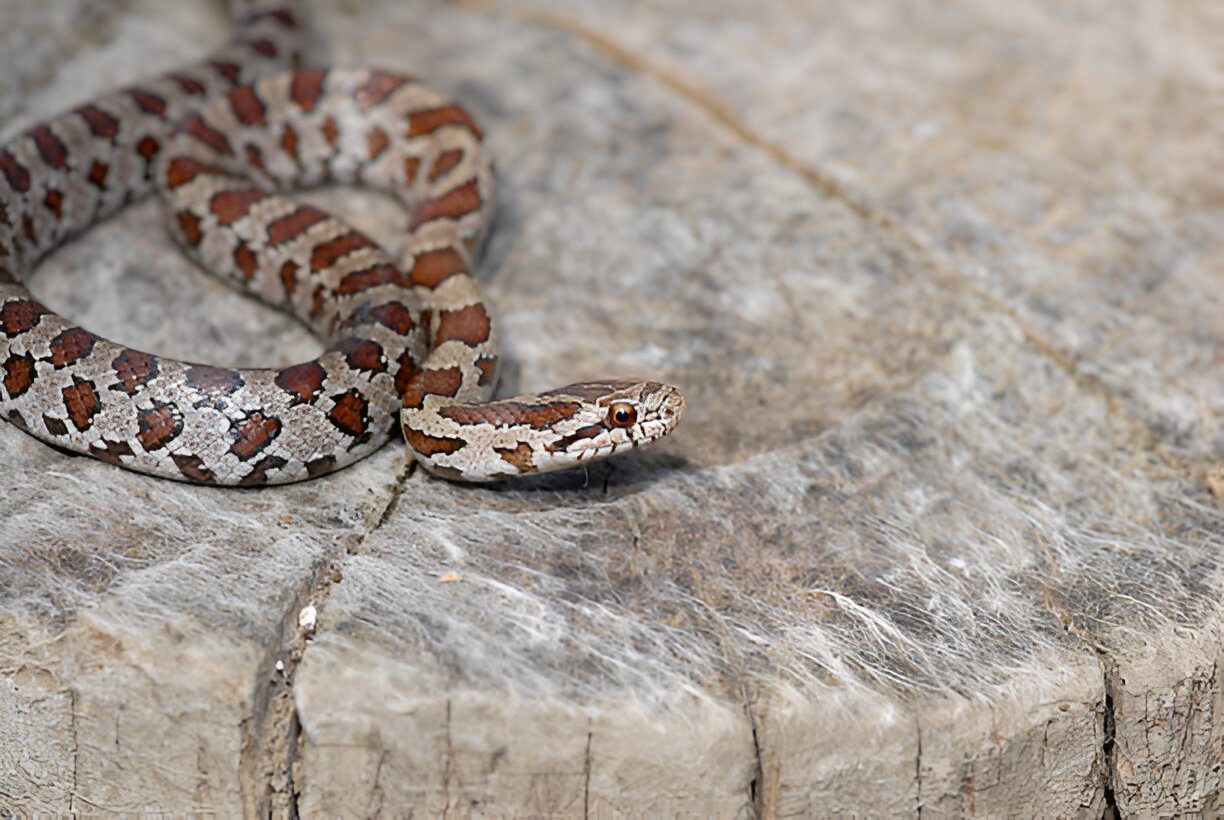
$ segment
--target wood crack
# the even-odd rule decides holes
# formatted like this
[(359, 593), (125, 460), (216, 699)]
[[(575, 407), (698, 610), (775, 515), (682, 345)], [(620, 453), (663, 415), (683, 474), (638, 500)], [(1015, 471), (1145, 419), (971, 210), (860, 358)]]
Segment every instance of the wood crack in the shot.
[(740, 681), (740, 692), (742, 704), (750, 723), (753, 748), (755, 759), (755, 770), (753, 779), (750, 784), (750, 799), (754, 807), (757, 818), (771, 818), (776, 816), (776, 788), (770, 788), (766, 783), (764, 762), (761, 747), (758, 722), (746, 684)]
[(344, 546), (331, 549), (322, 559), (310, 582), (302, 586), (304, 594), (293, 596), (281, 620), (281, 637), (258, 666), (257, 678), (252, 686), (252, 712), (245, 725), (240, 767), (244, 806), (249, 815), (299, 817), (298, 807), (300, 784), (294, 782), (294, 768), (299, 760), (301, 726), (293, 691), (295, 674), (306, 653), (313, 630), (299, 628), (299, 615), (307, 605), (323, 610), (334, 586), (342, 580), (341, 565), (345, 556), (360, 552), (361, 545), (383, 525), (398, 504), (404, 483), (412, 472), (410, 464), (397, 477), (381, 510), (366, 519), (374, 521), (366, 530), (340, 542)]
[(583, 811), (583, 818), (586, 820), (590, 817), (590, 788), (591, 766), (591, 750), (593, 733), (590, 730), (590, 722), (588, 719), (588, 725), (587, 740), (584, 757)]
[(1117, 687), (1116, 681), (1117, 675), (1116, 661), (1106, 652), (1098, 650), (1098, 655), (1102, 666), (1104, 690), (1104, 701), (1102, 723), (1102, 741), (1100, 751), (1102, 761), (1103, 789), (1102, 817), (1118, 817), (1116, 794), (1119, 778), (1117, 762), (1115, 710), (1116, 706), (1115, 695)]
[(921, 767), (922, 755), (922, 731), (920, 722), (915, 716), (916, 743), (915, 762), (915, 780), (916, 786), (915, 809), (918, 818), (922, 817), (923, 808), (922, 787), (922, 771)]

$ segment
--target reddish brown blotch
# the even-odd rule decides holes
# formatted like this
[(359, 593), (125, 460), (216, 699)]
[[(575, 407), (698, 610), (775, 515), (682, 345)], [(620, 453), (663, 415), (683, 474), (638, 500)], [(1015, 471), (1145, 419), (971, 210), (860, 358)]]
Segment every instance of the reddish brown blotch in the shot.
[(132, 88), (128, 90), (128, 94), (141, 110), (147, 113), (160, 117), (164, 116), (167, 106), (166, 100), (160, 96), (139, 88)]
[(338, 430), (357, 440), (353, 443), (362, 443), (370, 437), (366, 429), (368, 418), (368, 404), (362, 395), (355, 389), (350, 389), (344, 393), (331, 397), (334, 403), (334, 407), (328, 414), (328, 419)]
[(146, 452), (153, 452), (164, 447), (178, 436), (184, 427), (180, 411), (171, 403), (157, 403), (153, 407), (141, 410), (138, 414), (138, 430), (136, 438)]
[(67, 167), (67, 149), (63, 142), (46, 126), (39, 126), (31, 131), (30, 135), (33, 139), (44, 162), (53, 169), (61, 170)]
[(35, 376), (35, 362), (31, 354), (27, 353), (20, 356), (13, 354), (3, 363), (4, 375), (2, 383), (9, 399), (15, 399), (22, 395), (33, 383)]
[(75, 327), (66, 330), (56, 336), (49, 344), (52, 366), (58, 369), (73, 364), (88, 355), (97, 341), (97, 337), (81, 328)]
[(62, 389), (61, 393), (64, 405), (73, 424), (80, 432), (89, 428), (93, 419), (101, 409), (101, 403), (95, 385), (91, 382), (74, 376), (72, 385)]
[(126, 349), (111, 362), (111, 367), (120, 379), (120, 383), (112, 386), (111, 389), (119, 388), (129, 395), (133, 395), (159, 373), (159, 367), (158, 360), (152, 355), (133, 349)]
[(481, 202), (476, 181), (472, 180), (464, 185), (451, 190), (439, 197), (423, 202), (415, 211), (409, 225), (409, 230), (413, 230), (426, 222), (439, 218), (458, 218), (479, 209)]
[(305, 112), (312, 111), (320, 98), (322, 91), (322, 85), (327, 73), (325, 69), (311, 69), (297, 72), (292, 78), (290, 90), (291, 99)]
[(314, 401), (320, 393), (327, 374), (324, 368), (316, 361), (311, 361), (289, 367), (279, 372), (274, 381), (277, 386), (294, 396), (298, 403), (306, 403)]
[(482, 303), (476, 303), (456, 311), (445, 311), (440, 313), (434, 345), (436, 347), (448, 340), (456, 340), (473, 347), (488, 340), (491, 329), (488, 315)]
[(118, 119), (108, 112), (91, 105), (79, 107), (76, 111), (86, 122), (94, 135), (113, 141), (118, 133), (120, 123)]
[(245, 419), (231, 425), (235, 440), (229, 451), (241, 460), (247, 461), (265, 449), (280, 432), (281, 424), (278, 419), (255, 412)]

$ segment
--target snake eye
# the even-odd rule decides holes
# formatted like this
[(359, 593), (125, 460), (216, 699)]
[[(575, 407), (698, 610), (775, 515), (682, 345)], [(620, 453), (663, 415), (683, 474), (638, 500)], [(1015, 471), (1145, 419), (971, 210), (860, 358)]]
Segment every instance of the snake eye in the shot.
[(633, 405), (627, 402), (614, 402), (609, 408), (607, 419), (609, 424), (614, 427), (626, 428), (631, 426), (636, 422), (637, 414)]

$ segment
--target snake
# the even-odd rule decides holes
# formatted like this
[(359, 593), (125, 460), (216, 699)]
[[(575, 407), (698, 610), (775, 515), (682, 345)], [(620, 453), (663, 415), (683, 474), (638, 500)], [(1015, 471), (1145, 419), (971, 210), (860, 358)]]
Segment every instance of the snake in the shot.
[[(677, 425), (685, 399), (675, 386), (639, 379), (603, 379), (492, 402), (499, 371), (498, 329), (473, 270), (488, 231), (495, 199), (495, 176), (479, 125), (455, 100), (403, 74), (371, 68), (313, 67), (304, 61), (307, 25), (297, 4), (283, 0), (230, 0), (235, 32), (228, 44), (202, 61), (114, 92), (39, 123), (0, 146), (0, 416), (56, 448), (162, 478), (222, 486), (280, 484), (311, 478), (351, 465), (400, 434), (426, 472), (455, 481), (483, 482), (580, 465), (657, 440)], [(316, 359), (280, 368), (226, 368), (172, 359), (130, 348), (90, 332), (38, 302), (23, 282), (45, 255), (125, 206), (154, 192), (161, 194), (170, 230), (188, 257), (241, 292), (292, 315), (328, 345)], [(404, 208), (403, 246), (390, 252), (342, 221), (285, 193), (325, 184), (355, 185), (390, 194)]]

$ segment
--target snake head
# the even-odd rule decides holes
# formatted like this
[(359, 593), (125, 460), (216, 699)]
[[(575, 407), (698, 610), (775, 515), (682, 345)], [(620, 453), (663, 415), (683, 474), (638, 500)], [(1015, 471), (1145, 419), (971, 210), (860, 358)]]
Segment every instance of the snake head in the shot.
[(571, 402), (577, 406), (565, 424), (566, 431), (546, 448), (550, 457), (549, 466), (536, 470), (541, 471), (571, 467), (654, 441), (671, 431), (678, 423), (686, 402), (677, 388), (662, 383), (643, 381), (611, 381), (579, 383), (544, 393), (539, 396), (551, 402), (560, 401)]
[(580, 383), (542, 393), (475, 405), (444, 404), (445, 398), (430, 395), (421, 407), (404, 409), (400, 415), (405, 437), (419, 462), (433, 474), (461, 481), (490, 481), (520, 475), (574, 467), (655, 441), (677, 426), (686, 401), (676, 387), (649, 381), (603, 381)]

